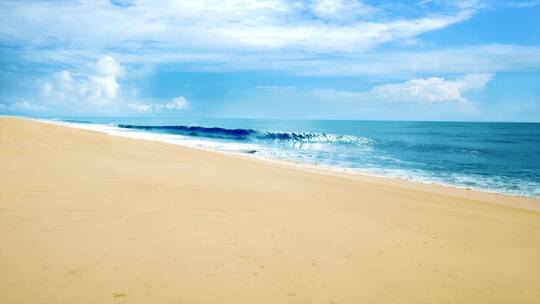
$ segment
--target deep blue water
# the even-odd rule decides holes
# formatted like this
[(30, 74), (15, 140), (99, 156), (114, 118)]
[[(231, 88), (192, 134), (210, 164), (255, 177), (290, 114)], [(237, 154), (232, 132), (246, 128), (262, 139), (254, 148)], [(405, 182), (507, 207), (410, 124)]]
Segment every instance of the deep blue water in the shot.
[(320, 166), (442, 184), (525, 196), (540, 197), (540, 124), (526, 123), (418, 122), (376, 121), (284, 120), (210, 119), (137, 118), (73, 118), (63, 120), (86, 124), (106, 124), (109, 128), (128, 134), (143, 133), (163, 136), (178, 143), (211, 149), (253, 154), (262, 157), (295, 161)]

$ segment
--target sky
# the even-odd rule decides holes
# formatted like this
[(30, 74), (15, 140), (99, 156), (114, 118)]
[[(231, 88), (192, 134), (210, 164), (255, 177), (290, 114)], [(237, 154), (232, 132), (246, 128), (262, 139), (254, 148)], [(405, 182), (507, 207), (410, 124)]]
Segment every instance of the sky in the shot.
[(390, 1), (334, 0), (204, 0), (165, 1), (135, 0), (44, 1), (3, 0), (0, 5), (0, 114), (45, 117), (114, 116), (137, 117), (195, 117), (306, 119), (502, 121), (540, 122), (540, 0), (491, 1), (473, 0), (420, 0)]

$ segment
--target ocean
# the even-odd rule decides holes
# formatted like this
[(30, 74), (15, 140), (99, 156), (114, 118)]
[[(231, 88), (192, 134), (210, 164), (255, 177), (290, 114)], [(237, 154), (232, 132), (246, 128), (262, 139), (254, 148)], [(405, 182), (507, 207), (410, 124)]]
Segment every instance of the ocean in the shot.
[(75, 127), (99, 130), (115, 135), (162, 141), (204, 149), (248, 154), (257, 157), (289, 161), (317, 166), (328, 169), (405, 179), (420, 182), (522, 196), (540, 198), (540, 124), (534, 123), (423, 122), (405, 121), (289, 120), (241, 119), (132, 118), (61, 118), (53, 121)]

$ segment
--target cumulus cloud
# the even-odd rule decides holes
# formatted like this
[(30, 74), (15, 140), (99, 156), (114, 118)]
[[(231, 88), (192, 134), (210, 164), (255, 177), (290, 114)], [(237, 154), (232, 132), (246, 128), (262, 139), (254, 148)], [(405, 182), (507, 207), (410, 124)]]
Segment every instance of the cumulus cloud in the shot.
[(117, 92), (120, 87), (116, 79), (122, 71), (121, 65), (111, 56), (105, 56), (97, 61), (95, 65), (95, 70), (96, 74), (89, 77), (89, 81), (83, 91), (87, 98), (95, 103), (102, 104), (106, 104), (109, 100), (117, 97)]
[(54, 103), (63, 102), (66, 97), (67, 96), (71, 95), (74, 88), (73, 79), (69, 71), (64, 70), (60, 72), (54, 73), (50, 79), (44, 82), (41, 87), (41, 95), (49, 99)]
[(95, 65), (96, 69), (97, 75), (101, 77), (119, 76), (122, 71), (122, 67), (113, 57), (109, 56), (104, 56), (104, 57), (98, 60)]
[(184, 110), (189, 109), (189, 105), (186, 98), (182, 96), (180, 96), (172, 99), (172, 101), (166, 104), (165, 105), (166, 108), (170, 110)]
[(413, 79), (403, 82), (380, 85), (374, 87), (368, 91), (360, 92), (336, 90), (319, 90), (313, 91), (309, 94), (314, 98), (325, 100), (346, 101), (379, 102), (385, 102), (389, 103), (396, 102), (421, 103), (429, 104), (440, 103), (447, 103), (451, 102), (464, 104), (470, 101), (463, 95), (471, 91), (483, 89), (489, 82), (493, 78), (493, 74), (485, 73), (476, 73), (474, 74), (467, 74), (455, 79), (448, 79), (441, 77), (433, 77)]
[(165, 110), (174, 111), (185, 110), (189, 110), (190, 106), (186, 98), (182, 96), (174, 97), (170, 102), (162, 104), (158, 103), (132, 103), (128, 104), (128, 108), (140, 113), (144, 113), (159, 112)]
[(450, 80), (440, 77), (435, 77), (414, 79), (401, 83), (397, 83), (381, 85), (374, 88), (367, 94), (377, 100), (433, 103), (440, 102), (466, 102), (468, 101), (462, 94), (471, 90), (483, 88), (492, 78), (493, 74), (470, 74), (454, 80)]
[(102, 77), (94, 76), (90, 76), (90, 93), (89, 97), (95, 100), (101, 100), (105, 99), (116, 98), (117, 94), (117, 91), (120, 87), (116, 80), (115, 76), (108, 76)]
[(94, 104), (103, 105), (107, 104), (117, 97), (120, 86), (117, 81), (117, 77), (123, 73), (123, 68), (112, 56), (104, 56), (95, 63), (94, 67), (86, 77), (80, 77), (75, 80), (70, 72), (65, 70), (54, 74), (51, 78), (43, 83), (41, 89), (42, 96), (53, 103), (72, 102), (89, 102)]

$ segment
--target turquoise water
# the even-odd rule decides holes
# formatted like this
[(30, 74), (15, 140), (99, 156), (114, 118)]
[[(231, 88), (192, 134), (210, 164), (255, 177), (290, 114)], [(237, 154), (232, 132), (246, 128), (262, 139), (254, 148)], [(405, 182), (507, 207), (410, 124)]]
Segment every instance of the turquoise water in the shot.
[(454, 186), (494, 192), (534, 197), (540, 197), (540, 124), (528, 123), (416, 122), (378, 121), (281, 120), (139, 118), (73, 118), (62, 120), (74, 124), (105, 128), (118, 135), (128, 135), (143, 134), (185, 145), (217, 150), (245, 153), (266, 158), (289, 160), (324, 167)]

